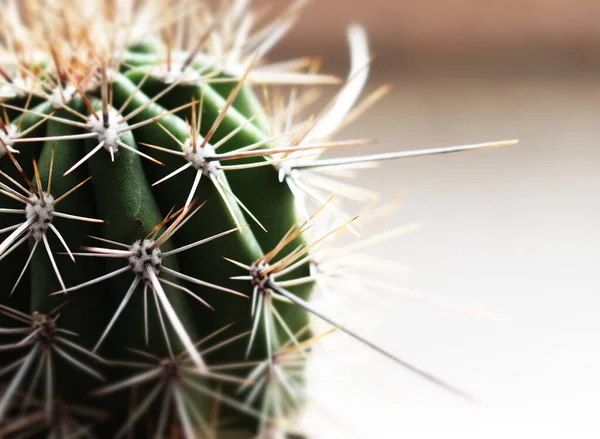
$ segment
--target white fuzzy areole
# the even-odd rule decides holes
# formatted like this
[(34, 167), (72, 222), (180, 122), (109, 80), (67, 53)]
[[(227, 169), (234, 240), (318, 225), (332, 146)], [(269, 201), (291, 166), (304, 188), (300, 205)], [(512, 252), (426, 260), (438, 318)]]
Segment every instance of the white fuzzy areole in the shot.
[(263, 293), (266, 288), (266, 284), (270, 279), (270, 275), (265, 275), (264, 272), (269, 266), (269, 264), (259, 261), (258, 263), (254, 263), (251, 267), (250, 274), (252, 277), (252, 282), (251, 280), (253, 286), (258, 288)]
[(321, 250), (317, 250), (311, 253), (309, 265), (309, 269), (312, 275), (320, 274), (326, 272), (326, 271), (323, 267), (327, 260), (326, 254)]
[(285, 160), (287, 161), (277, 163), (277, 162), (273, 164), (278, 171), (278, 177), (280, 182), (282, 182), (288, 178), (294, 180), (299, 177), (300, 173), (297, 169), (294, 169), (294, 165), (297, 160)]
[(145, 281), (149, 281), (146, 267), (151, 267), (157, 276), (160, 272), (162, 261), (162, 255), (160, 249), (151, 247), (155, 244), (155, 241), (151, 239), (145, 239), (143, 240), (138, 240), (130, 247), (130, 251), (133, 253), (128, 260), (133, 272), (135, 273)]
[(68, 104), (73, 98), (77, 92), (76, 87), (70, 84), (63, 87), (55, 87), (49, 97), (51, 104), (54, 109), (60, 109), (64, 105)]
[(42, 197), (33, 196), (28, 199), (33, 203), (25, 205), (26, 217), (27, 220), (34, 219), (33, 223), (28, 227), (35, 240), (40, 240), (46, 232), (53, 220), (55, 208), (55, 204), (53, 196), (45, 192), (42, 192)]
[(27, 97), (30, 93), (34, 92), (34, 87), (32, 78), (28, 76), (24, 78), (19, 75), (17, 75), (11, 78), (11, 82), (7, 82), (0, 84), (0, 98), (10, 99), (19, 98), (23, 98)]
[[(8, 148), (10, 152), (14, 154), (19, 151), (11, 147), (14, 145), (13, 139), (17, 138), (19, 134), (18, 127), (12, 124), (6, 126), (6, 132), (0, 129), (0, 138)], [(5, 149), (0, 144), (0, 158), (7, 154), (6, 153)]]
[(183, 69), (181, 64), (177, 65), (172, 65), (170, 70), (166, 65), (156, 73), (157, 76), (162, 79), (165, 84), (172, 84), (178, 81), (183, 84), (198, 84), (202, 80), (202, 76), (194, 69), (190, 67)]
[(203, 147), (197, 146), (195, 151), (191, 144), (191, 139), (188, 139), (185, 143), (183, 149), (186, 160), (188, 160), (196, 170), (201, 170), (206, 175), (216, 175), (218, 170), (219, 162), (216, 160), (208, 160), (206, 158), (215, 157), (215, 149), (208, 143)]
[(100, 119), (96, 119), (93, 115), (90, 120), (91, 131), (98, 133), (98, 142), (105, 142), (103, 147), (108, 151), (112, 150), (114, 152), (118, 151), (119, 147), (118, 142), (120, 139), (119, 131), (125, 128), (125, 124), (119, 122), (121, 117), (116, 110), (110, 109), (108, 113), (108, 125), (106, 128), (103, 121), (102, 115), (99, 115)]
[(174, 50), (171, 55), (171, 62), (170, 66), (166, 63), (156, 66), (153, 71), (153, 75), (159, 78), (166, 84), (171, 84), (178, 81), (183, 84), (188, 83), (199, 84), (203, 77), (198, 71), (198, 70), (189, 65), (184, 68), (183, 65), (186, 61), (189, 54), (187, 51)]

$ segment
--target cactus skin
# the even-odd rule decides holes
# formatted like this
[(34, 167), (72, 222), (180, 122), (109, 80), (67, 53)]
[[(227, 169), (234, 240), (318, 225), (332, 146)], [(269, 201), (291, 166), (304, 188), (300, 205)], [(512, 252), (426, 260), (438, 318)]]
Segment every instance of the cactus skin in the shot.
[[(366, 78), (369, 54), (363, 30), (355, 26), (349, 30), (352, 66), (349, 78), (333, 101), (313, 118), (297, 119), (310, 97), (294, 87), (288, 98), (272, 85), (324, 85), (340, 82), (335, 77), (314, 73), (314, 65), (303, 60), (263, 67), (261, 57), (288, 29), (303, 2), (295, 2), (271, 24), (249, 36), (255, 14), (244, 1), (233, 2), (230, 10), (178, 17), (176, 12), (192, 8), (192, 3), (112, 1), (113, 11), (100, 1), (57, 2), (60, 8), (46, 8), (43, 1), (27, 0), (20, 3), (7, 1), (0, 58), (0, 272), (0, 437), (21, 433), (26, 418), (32, 437), (66, 437), (85, 426), (101, 437), (230, 437), (285, 438), (294, 437), (294, 420), (304, 404), (305, 364), (315, 340), (308, 326), (311, 313), (436, 385), (464, 397), (464, 393), (382, 349), (309, 303), (315, 279), (325, 275), (316, 254), (327, 241), (352, 226), (352, 220), (327, 200), (329, 195), (372, 202), (366, 189), (335, 181), (336, 174), (310, 174), (321, 167), (334, 169), (392, 159), (505, 145), (513, 141), (339, 159), (335, 164), (317, 158), (326, 148), (364, 144), (367, 140), (331, 141), (332, 134), (350, 117)], [(322, 235), (306, 233), (322, 215), (335, 224)], [(256, 93), (253, 83), (278, 92), (272, 102)], [(211, 36), (232, 47), (215, 52)], [(381, 90), (365, 99), (363, 109), (382, 95)], [(48, 36), (48, 28), (62, 28), (62, 32)], [(237, 46), (243, 35), (249, 46)]]
[[(138, 151), (141, 141), (180, 151), (172, 136), (184, 142), (191, 137), (184, 113), (164, 115), (169, 109), (148, 101), (159, 92), (151, 89), (167, 87), (160, 78), (151, 76), (146, 87), (138, 89), (132, 79), (141, 71), (124, 65), (84, 67), (89, 70), (69, 70), (67, 53), (47, 53), (47, 63), (27, 65), (28, 69), (39, 72), (36, 81), (49, 87), (60, 82), (63, 89), (75, 85), (73, 76), (89, 75), (89, 83), (78, 84), (84, 91), (74, 94), (55, 104), (40, 91), (32, 91), (31, 95), (2, 98), (8, 126), (19, 127), (17, 134), (37, 124), (41, 124), (13, 144), (8, 132), (2, 143), (0, 169), (29, 191), (45, 196), (51, 178), (51, 194), (54, 201), (92, 175), (92, 179), (60, 201), (60, 212), (79, 217), (102, 219), (102, 223), (55, 217), (48, 221), (59, 231), (61, 240), (50, 228), (44, 232), (52, 257), (47, 254), (44, 239), (33, 237), (8, 252), (17, 241), (11, 239), (13, 229), (9, 231), (1, 263), (0, 304), (28, 314), (50, 315), (55, 308), (63, 305), (57, 325), (78, 334), (78, 345), (91, 351), (132, 285), (131, 273), (123, 273), (73, 292), (68, 289), (123, 268), (122, 259), (75, 256), (76, 264), (72, 266), (62, 241), (76, 254), (83, 245), (100, 246), (104, 241), (93, 241), (90, 236), (130, 245), (147, 237), (162, 220), (185, 205), (195, 173), (183, 173), (159, 186), (150, 185), (180, 165), (179, 158), (160, 153), (150, 154), (165, 165), (160, 166), (122, 147), (110, 154), (103, 147), (71, 172), (67, 172), (98, 145), (99, 139), (77, 138), (91, 130), (81, 126), (83, 114), (89, 124), (105, 121), (106, 112), (113, 113), (123, 106), (123, 118), (136, 111), (140, 112), (126, 122), (131, 125), (156, 117), (158, 121), (119, 135), (119, 141)], [(237, 291), (238, 296), (186, 281), (168, 274), (161, 276), (171, 284), (162, 284), (163, 291), (190, 339), (196, 341), (235, 321), (235, 331), (242, 334), (252, 329), (251, 308), (252, 283), (230, 280), (241, 271), (223, 257), (249, 265), (262, 258), (297, 221), (293, 196), (288, 187), (279, 183), (276, 170), (272, 166), (238, 171), (237, 188), (229, 189), (228, 175), (220, 171), (220, 185), (227, 190), (221, 194), (208, 178), (203, 178), (192, 197), (203, 206), (196, 215), (184, 210), (186, 223), (168, 240), (159, 246), (163, 253), (244, 225), (236, 232), (168, 257), (160, 265), (209, 284)], [(166, 315), (166, 339), (152, 299), (145, 305), (142, 279), (97, 352), (99, 356), (93, 367), (114, 382), (127, 378), (127, 368), (108, 364), (105, 359), (122, 359), (128, 346), (162, 357), (185, 350)], [(132, 413), (127, 397), (120, 393), (94, 398), (89, 394), (101, 384), (63, 357), (52, 359), (53, 399), (73, 405), (92, 405), (110, 412), (108, 421), (97, 427), (102, 437), (113, 437)], [(216, 351), (209, 359), (215, 364), (263, 360), (287, 335), (280, 330), (268, 347), (261, 324), (248, 357), (244, 344), (234, 343)], [(259, 100), (247, 84), (239, 92), (212, 140), (212, 145), (247, 120), (248, 111), (255, 111)], [(236, 84), (223, 84), (204, 93), (201, 134), (204, 138)], [(264, 115), (245, 127), (222, 147), (221, 153), (267, 139), (268, 122)], [(1, 197), (0, 229), (23, 222), (24, 215), (11, 213), (5, 209), (23, 209), (24, 203), (5, 191)], [(278, 305), (290, 331), (298, 332), (308, 324), (308, 312)], [(166, 95), (164, 102), (188, 103), (198, 96), (198, 87), (179, 86)], [(255, 225), (246, 228), (248, 220), (228, 190), (250, 204), (270, 234)], [(209, 397), (194, 397), (194, 405), (208, 419), (213, 405)], [(212, 306), (212, 310), (173, 285), (189, 288)], [(20, 326), (6, 307), (4, 319), (1, 315), (3, 326)], [(256, 430), (256, 422), (237, 416), (250, 435)], [(308, 299), (311, 289), (310, 283), (294, 289), (298, 295)], [(139, 44), (127, 53), (151, 52), (155, 46)], [(307, 263), (290, 273), (294, 277), (309, 276)], [(1, 425), (15, 414), (9, 408), (0, 413)], [(13, 352), (3, 357), (2, 366), (22, 356)], [(57, 412), (49, 414), (48, 425), (59, 424)], [(39, 353), (40, 368), (48, 367), (49, 361)], [(136, 437), (146, 437), (142, 428), (133, 427)], [(23, 374), (37, 376), (32, 365)], [(5, 179), (3, 183), (18, 191), (14, 183)], [(304, 245), (303, 238), (298, 237), (292, 245)], [(225, 384), (223, 391), (228, 393), (236, 389)], [(34, 388), (35, 398), (45, 395)], [(182, 215), (166, 223), (163, 230)], [(58, 294), (66, 287), (69, 295)], [(146, 323), (150, 342), (146, 344)], [(9, 395), (15, 401), (19, 392)], [(25, 186), (28, 178), (34, 187)], [(298, 338), (307, 339), (309, 332)]]
[[(38, 159), (42, 188), (47, 186), (52, 149), (55, 155), (53, 166), (52, 195), (57, 198), (92, 174), (93, 180), (64, 199), (64, 211), (73, 215), (104, 219), (104, 225), (82, 222), (73, 223), (61, 218), (52, 221), (72, 249), (90, 242), (88, 235), (129, 244), (141, 239), (175, 207), (183, 206), (188, 195), (185, 188), (191, 187), (193, 178), (178, 178), (161, 186), (152, 187), (150, 182), (164, 176), (164, 170), (152, 162), (144, 163), (143, 159), (131, 152), (121, 149), (115, 153), (112, 163), (109, 154), (97, 154), (70, 174), (62, 175), (96, 146), (97, 140), (61, 140), (41, 142), (33, 153)], [(248, 264), (264, 256), (254, 230), (245, 227), (243, 230), (169, 258), (168, 267), (188, 275), (251, 295), (251, 285), (243, 286), (228, 278), (240, 273), (235, 266), (224, 260), (223, 255)], [(241, 332), (250, 330), (250, 301), (203, 287), (194, 288), (194, 292), (203, 297), (214, 307), (214, 311), (207, 310), (195, 300), (166, 285), (164, 289), (192, 339), (198, 339), (231, 322), (238, 322), (235, 329)], [(83, 346), (92, 346), (110, 319), (131, 282), (131, 278), (123, 275), (74, 293), (74, 301), (62, 310), (60, 322), (67, 328), (78, 333)], [(144, 340), (141, 290), (136, 292), (99, 352), (108, 358), (121, 357), (125, 346), (148, 350), (158, 355), (167, 355), (166, 345), (161, 342), (159, 320), (150, 313), (150, 345), (146, 348)], [(61, 289), (47, 255), (37, 250), (30, 263), (30, 282), (20, 283), (10, 299), (7, 291), (2, 291), (2, 304), (20, 309), (48, 313), (65, 300), (62, 295), (48, 295)], [(201, 210), (173, 236), (174, 245), (182, 246), (236, 227), (223, 201), (209, 181), (205, 179), (197, 189), (196, 196), (207, 201)], [(65, 285), (73, 286), (118, 269), (120, 265), (110, 260), (77, 258), (77, 265), (70, 267), (64, 256), (55, 256)], [(291, 228), (295, 221), (291, 192), (278, 183), (276, 174), (270, 169), (270, 185), (255, 186), (265, 204), (282, 196), (290, 199), (267, 208), (275, 211), (269, 220), (276, 222), (278, 227)], [(93, 385), (86, 379), (78, 380), (78, 374), (73, 374), (65, 385), (57, 385), (56, 396), (74, 403), (85, 402)], [(166, 148), (177, 146), (156, 126), (150, 125), (123, 136), (123, 142), (136, 149), (139, 141), (157, 143)], [(25, 263), (28, 252), (19, 251), (9, 255), (3, 261), (3, 290), (11, 288)], [(82, 133), (81, 129), (52, 120), (45, 122), (45, 132), (41, 137), (63, 136)], [(184, 120), (174, 114), (162, 119), (162, 123), (176, 138), (185, 139), (189, 128)], [(124, 75), (115, 84), (115, 105), (124, 104), (133, 85)], [(235, 349), (222, 349), (215, 358), (219, 362), (244, 361), (244, 348), (235, 345)], [(292, 332), (300, 330), (308, 321), (306, 312), (294, 310), (286, 320)], [(157, 105), (152, 105), (130, 123), (135, 123), (167, 112)], [(259, 337), (249, 359), (261, 360), (266, 354), (264, 337)], [(124, 113), (138, 109), (147, 98), (139, 91)], [(83, 113), (86, 109), (78, 95), (68, 102), (69, 106)], [(255, 128), (240, 131), (239, 137), (263, 135)], [(54, 115), (74, 121), (78, 120), (64, 109)], [(210, 97), (205, 96), (206, 109), (216, 109), (221, 102), (210, 102)], [(235, 213), (241, 221), (245, 222), (243, 213), (229, 197)], [(183, 348), (174, 337), (172, 341), (175, 353)], [(168, 242), (159, 247), (164, 252), (173, 248)], [(174, 169), (167, 157), (164, 161), (166, 170)], [(125, 414), (112, 411), (113, 416), (123, 419)], [(92, 90), (86, 98), (101, 97)], [(191, 94), (182, 94), (178, 99), (189, 100)], [(205, 136), (210, 125), (206, 124), (200, 133)], [(6, 156), (2, 165), (13, 167)], [(57, 248), (61, 243), (51, 241), (50, 248)], [(17, 300), (31, 305), (15, 305)], [(57, 366), (56, 371), (66, 370)]]

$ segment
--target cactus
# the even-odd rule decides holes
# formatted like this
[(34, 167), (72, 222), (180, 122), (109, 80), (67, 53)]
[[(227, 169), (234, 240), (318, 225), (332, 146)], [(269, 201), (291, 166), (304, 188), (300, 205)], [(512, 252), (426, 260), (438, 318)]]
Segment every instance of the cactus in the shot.
[[(364, 29), (354, 24), (348, 31), (352, 65), (347, 80), (320, 73), (313, 58), (269, 62), (266, 56), (292, 25), (305, 1), (295, 2), (263, 27), (248, 1), (223, 2), (217, 9), (193, 1), (4, 1), (0, 59), (0, 273), (0, 437), (78, 437), (91, 432), (100, 437), (226, 437), (228, 431), (246, 437), (288, 437), (305, 401), (305, 368), (313, 343), (324, 334), (312, 334), (309, 324), (311, 315), (321, 319), (438, 386), (462, 396), (468, 395), (401, 359), (361, 335), (310, 301), (315, 282), (353, 269), (353, 265), (326, 250), (338, 235), (357, 233), (356, 217), (348, 216), (339, 200), (372, 203), (377, 196), (362, 186), (342, 181), (348, 172), (386, 160), (507, 145), (512, 141), (329, 159), (320, 156), (330, 148), (346, 149), (371, 142), (367, 139), (334, 140), (334, 134), (385, 94), (387, 86), (358, 101), (368, 75), (369, 55)], [(317, 91), (338, 84), (337, 93), (320, 111), (313, 111)], [(410, 227), (388, 231), (388, 237), (406, 232)]]

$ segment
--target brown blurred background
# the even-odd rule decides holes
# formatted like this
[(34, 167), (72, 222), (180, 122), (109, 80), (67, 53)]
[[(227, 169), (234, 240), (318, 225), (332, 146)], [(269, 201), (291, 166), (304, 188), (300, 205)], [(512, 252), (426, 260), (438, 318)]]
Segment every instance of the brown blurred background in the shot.
[[(304, 54), (315, 50), (337, 60), (343, 59), (345, 52), (341, 50), (344, 39), (344, 29), (351, 22), (361, 22), (368, 28), (373, 50), (378, 56), (378, 64), (402, 66), (409, 70), (441, 62), (453, 64), (452, 69), (458, 69), (461, 63), (467, 63), (470, 68), (510, 71), (516, 67), (511, 63), (519, 63), (521, 69), (565, 71), (575, 69), (580, 70), (600, 65), (600, 2), (593, 0), (388, 0), (315, 0), (305, 11), (301, 20), (282, 46), (275, 52), (277, 56), (291, 52)], [(282, 7), (285, 3), (260, 0), (257, 4), (270, 5), (273, 10)]]
[(348, 67), (345, 27), (352, 22), (362, 22), (367, 28), (376, 57), (372, 66), (369, 90), (388, 81), (394, 91), (341, 135), (374, 137), (378, 142), (361, 152), (421, 148), (519, 137), (521, 143), (514, 147), (414, 159), (382, 165), (381, 169), (362, 173), (361, 184), (380, 191), (389, 199), (399, 196), (404, 202), (391, 224), (424, 221), (424, 230), (383, 244), (374, 250), (382, 257), (403, 262), (410, 270), (406, 277), (385, 279), (457, 304), (470, 304), (504, 316), (501, 324), (391, 298), (374, 289), (369, 294), (349, 300), (341, 290), (339, 300), (359, 314), (348, 323), (406, 359), (473, 393), (483, 402), (473, 406), (449, 396), (341, 335), (324, 340), (313, 363), (310, 393), (313, 402), (304, 422), (315, 438), (465, 438), (600, 437), (597, 399), (600, 394), (600, 269), (600, 192), (600, 2), (589, 0), (321, 0), (310, 4), (295, 28), (272, 55), (275, 60), (297, 55), (323, 55), (325, 70), (343, 74)]

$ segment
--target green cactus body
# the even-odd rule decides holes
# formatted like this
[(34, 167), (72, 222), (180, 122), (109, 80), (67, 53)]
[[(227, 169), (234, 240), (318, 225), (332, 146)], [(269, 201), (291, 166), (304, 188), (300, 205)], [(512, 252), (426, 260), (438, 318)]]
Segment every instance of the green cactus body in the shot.
[[(102, 115), (101, 87), (89, 90), (86, 97), (95, 112), (85, 106), (80, 96), (76, 96), (57, 112), (45, 102), (32, 109), (37, 113), (23, 113), (22, 132), (49, 115), (42, 127), (28, 133), (24, 138), (41, 138), (35, 142), (24, 141), (16, 157), (33, 185), (37, 188), (33, 167), (20, 159), (25, 153), (36, 160), (43, 196), (52, 171), (51, 194), (54, 201), (90, 176), (91, 180), (61, 200), (56, 208), (70, 215), (101, 220), (104, 222), (55, 218), (48, 222), (61, 234), (51, 236), (50, 228), (44, 231), (53, 258), (47, 256), (44, 239), (28, 238), (29, 245), (20, 246), (2, 261), (3, 273), (19, 273), (35, 247), (28, 265), (29, 275), (22, 278), (10, 299), (5, 301), (13, 284), (12, 280), (2, 281), (3, 302), (22, 311), (48, 313), (68, 299), (72, 301), (60, 311), (60, 324), (79, 335), (79, 344), (90, 350), (122, 304), (123, 309), (97, 352), (105, 358), (122, 358), (125, 347), (148, 350), (154, 355), (165, 356), (185, 350), (185, 346), (170, 329), (168, 318), (152, 312), (161, 303), (142, 290), (153, 289), (150, 281), (141, 279), (133, 286), (134, 275), (129, 270), (71, 293), (69, 289), (114, 272), (131, 263), (120, 258), (94, 258), (75, 254), (76, 264), (72, 265), (62, 241), (76, 254), (82, 245), (97, 245), (89, 236), (130, 246), (148, 237), (148, 233), (172, 212), (184, 205), (196, 172), (183, 173), (159, 186), (150, 185), (181, 164), (179, 157), (154, 154), (165, 166), (160, 166), (118, 145), (112, 155), (103, 146), (66, 176), (67, 171), (98, 147), (98, 137), (69, 139), (89, 133), (74, 112), (87, 116), (89, 125)], [(279, 183), (273, 167), (238, 171), (235, 178), (236, 188), (230, 186), (224, 171), (219, 174), (221, 193), (205, 176), (192, 196), (204, 205), (197, 214), (191, 215), (173, 237), (159, 246), (163, 253), (244, 225), (235, 232), (161, 260), (161, 269), (170, 269), (202, 281), (203, 285), (196, 285), (169, 274), (165, 275), (164, 293), (191, 340), (197, 340), (234, 321), (237, 332), (244, 333), (252, 328), (249, 298), (252, 294), (252, 284), (228, 279), (240, 273), (239, 268), (224, 259), (229, 258), (250, 265), (264, 256), (263, 248), (270, 249), (297, 220), (291, 193)], [(198, 87), (175, 87), (164, 100), (148, 105), (148, 101), (167, 86), (152, 78), (141, 90), (136, 90), (137, 70), (116, 77), (112, 85), (115, 108), (127, 104), (122, 116), (141, 109), (128, 123), (135, 124), (154, 118), (161, 120), (121, 134), (118, 140), (138, 151), (140, 142), (156, 144), (166, 149), (181, 150), (173, 138), (184, 142), (190, 138), (190, 126), (178, 114), (164, 115), (171, 107), (200, 97)], [(246, 124), (223, 148), (225, 152), (266, 139), (264, 133), (235, 108), (240, 105), (247, 111), (253, 111), (258, 100), (246, 86), (213, 137), (216, 142), (240, 126)], [(79, 405), (89, 401), (89, 393), (98, 383), (88, 374), (70, 370), (69, 365), (53, 360), (55, 387), (53, 396)], [(232, 87), (222, 87), (204, 94), (203, 124), (200, 134), (205, 135), (218, 116)], [(95, 401), (97, 406), (110, 409), (113, 420), (100, 429), (107, 434), (126, 419), (127, 398), (113, 396)], [(245, 348), (235, 343), (216, 352), (210, 359), (218, 363), (246, 361)], [(297, 332), (308, 323), (307, 312), (282, 305), (281, 312), (291, 331)], [(267, 350), (263, 325), (260, 325), (249, 359), (259, 360), (279, 347), (274, 340)], [(256, 225), (245, 227), (248, 221), (233, 196), (246, 201), (259, 217), (263, 217), (270, 235)], [(15, 180), (23, 179), (7, 155), (2, 161), (3, 170)], [(209, 398), (201, 398), (190, 396), (199, 411), (208, 417)], [(176, 285), (192, 288), (212, 309), (178, 289)], [(123, 379), (127, 371), (114, 367), (107, 373), (111, 380)], [(6, 196), (1, 207), (14, 209), (24, 204)], [(2, 225), (8, 227), (18, 222), (8, 214), (2, 216)], [(237, 291), (237, 295), (211, 288), (210, 284)], [(302, 295), (307, 298), (311, 288), (304, 285)], [(308, 274), (307, 264), (294, 271)], [(162, 324), (167, 328), (167, 339), (162, 339)], [(6, 105), (18, 107), (18, 102), (7, 101)], [(122, 303), (124, 296), (130, 296), (126, 305)], [(147, 324), (149, 343), (145, 342)], [(69, 294), (60, 294), (64, 286)], [(279, 330), (279, 340), (286, 336)]]
[[(327, 242), (353, 227), (353, 220), (330, 197), (373, 202), (366, 189), (336, 180), (350, 170), (382, 160), (467, 150), (515, 142), (502, 142), (326, 160), (319, 157), (327, 148), (360, 145), (366, 140), (333, 141), (332, 136), (350, 117), (365, 80), (369, 54), (363, 30), (356, 26), (348, 31), (353, 63), (350, 78), (329, 105), (312, 117), (298, 118), (314, 90), (301, 88), (336, 83), (338, 79), (314, 72), (314, 65), (303, 59), (269, 65), (261, 58), (286, 31), (300, 4), (295, 3), (271, 24), (250, 34), (255, 17), (247, 2), (234, 2), (230, 10), (178, 17), (170, 2), (115, 2), (112, 13), (99, 2), (61, 2), (64, 34), (49, 36), (39, 29), (58, 27), (56, 10), (34, 0), (7, 6), (3, 39), (12, 45), (0, 51), (0, 233), (0, 437), (21, 437), (24, 416), (43, 437), (70, 437), (81, 427), (91, 428), (102, 437), (221, 438), (233, 430), (238, 437), (281, 438), (294, 431), (294, 421), (306, 399), (305, 370), (312, 344), (321, 338), (310, 333), (311, 313), (436, 385), (464, 396), (456, 389), (417, 368), (361, 336), (309, 301), (317, 280), (337, 279), (357, 265), (322, 259)], [(288, 96), (275, 86), (274, 102), (267, 102), (272, 84), (293, 86)], [(315, 220), (323, 217), (330, 226), (321, 234)], [(165, 35), (153, 27), (157, 22), (170, 29)], [(191, 5), (183, 1), (177, 6), (182, 10)], [(19, 21), (26, 11), (30, 21)]]

